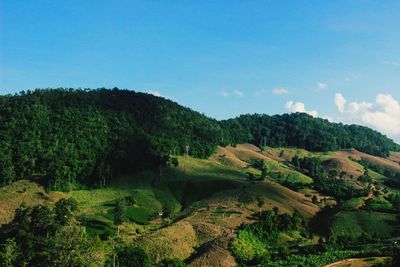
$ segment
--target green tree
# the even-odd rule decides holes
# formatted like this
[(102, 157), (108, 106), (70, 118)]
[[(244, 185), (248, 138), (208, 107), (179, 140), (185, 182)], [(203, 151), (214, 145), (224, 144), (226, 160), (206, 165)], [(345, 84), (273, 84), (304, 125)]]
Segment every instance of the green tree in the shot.
[(268, 173), (268, 165), (264, 162), (266, 161), (262, 161), (261, 170), (261, 178), (264, 179), (267, 177)]
[(257, 205), (259, 209), (259, 213), (261, 217), (261, 210), (265, 203), (263, 199), (260, 197), (258, 197), (257, 201)]
[[(52, 244), (48, 247), (49, 257), (49, 261), (47, 266), (93, 266), (94, 263), (97, 266), (104, 266), (107, 259), (111, 254), (111, 249), (107, 243), (101, 241), (96, 237), (89, 237), (86, 233), (84, 227), (72, 226), (64, 226), (57, 230), (53, 238), (48, 241)], [(45, 265), (44, 261), (41, 266)]]
[(61, 225), (65, 225), (69, 223), (72, 217), (74, 210), (75, 212), (78, 208), (77, 203), (73, 198), (68, 198), (70, 199), (62, 199), (57, 202), (54, 207), (55, 215), (55, 222)]
[(116, 257), (118, 265), (118, 266), (123, 267), (147, 267), (151, 266), (151, 262), (150, 258), (146, 252), (142, 249), (140, 248), (126, 246), (118, 250)]
[(295, 155), (292, 159), (291, 161), (293, 165), (294, 165), (296, 169), (300, 169), (301, 168), (300, 164), (300, 160), (298, 156), (299, 155)]
[(116, 205), (114, 209), (114, 224), (117, 225), (121, 225), (123, 223), (124, 219), (124, 204), (122, 200), (118, 200)]
[(17, 258), (19, 257), (20, 253), (17, 243), (16, 243), (15, 239), (7, 239), (2, 250), (0, 252), (0, 266), (8, 267), (12, 267), (17, 265)]
[(313, 204), (317, 204), (318, 202), (318, 200), (315, 194), (314, 196), (313, 194), (312, 198), (312, 202)]

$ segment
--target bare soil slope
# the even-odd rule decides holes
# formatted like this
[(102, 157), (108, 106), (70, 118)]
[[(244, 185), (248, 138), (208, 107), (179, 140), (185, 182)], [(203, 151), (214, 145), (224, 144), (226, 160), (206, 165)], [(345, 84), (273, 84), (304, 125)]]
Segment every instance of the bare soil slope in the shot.
[(370, 163), (371, 164), (378, 165), (384, 168), (392, 170), (396, 172), (400, 172), (400, 166), (398, 162), (394, 161), (392, 161), (400, 158), (399, 153), (392, 153), (390, 158), (383, 158), (371, 155), (352, 149), (353, 150), (348, 150), (337, 152), (336, 151), (336, 155), (340, 158), (344, 159), (346, 158), (350, 158), (354, 160), (364, 160)]

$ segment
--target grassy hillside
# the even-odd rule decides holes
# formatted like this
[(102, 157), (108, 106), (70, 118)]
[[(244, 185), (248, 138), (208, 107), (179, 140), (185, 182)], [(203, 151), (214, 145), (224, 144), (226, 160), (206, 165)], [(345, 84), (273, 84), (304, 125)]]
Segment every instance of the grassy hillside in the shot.
[[(267, 148), (263, 150), (253, 145), (247, 144), (239, 144), (234, 147), (230, 146), (226, 147), (227, 148), (218, 147), (216, 154), (213, 155), (212, 159), (219, 162), (224, 165), (233, 166), (244, 169), (251, 169), (251, 162), (258, 160), (262, 160), (266, 162), (269, 171), (271, 175), (275, 173), (279, 175), (273, 177), (280, 182), (289, 181), (289, 182), (307, 185), (311, 184), (314, 181), (310, 177), (289, 167), (283, 163), (286, 159), (285, 156), (279, 157), (279, 155), (271, 152), (272, 151), (278, 151), (278, 149)], [(299, 148), (299, 153), (302, 152), (306, 155), (311, 155), (313, 154)], [(296, 149), (291, 149), (292, 153), (295, 154)], [(279, 149), (279, 151), (287, 151), (285, 150)]]
[[(357, 181), (358, 176), (350, 176), (356, 173), (363, 175), (365, 167), (345, 155), (348, 151), (330, 152), (309, 152), (303, 149), (266, 147), (262, 150), (250, 144), (242, 144), (236, 146), (218, 147), (216, 152), (208, 159), (200, 159), (191, 157), (177, 156), (178, 166), (163, 167), (162, 171), (148, 170), (116, 177), (103, 188), (74, 190), (67, 193), (48, 192), (42, 187), (32, 182), (19, 181), (1, 189), (0, 200), (0, 207), (4, 207), (0, 217), (5, 223), (10, 221), (14, 211), (21, 203), (25, 202), (32, 206), (44, 204), (51, 208), (58, 199), (73, 197), (77, 202), (79, 210), (75, 213), (73, 223), (85, 226), (87, 234), (99, 236), (105, 242), (110, 238), (116, 238), (118, 228), (114, 223), (117, 203), (123, 200), (130, 200), (123, 208), (123, 223), (119, 227), (120, 238), (127, 244), (142, 247), (156, 262), (168, 258), (178, 258), (197, 266), (217, 264), (227, 266), (234, 266), (237, 262), (230, 250), (231, 239), (235, 237), (235, 232), (244, 224), (252, 224), (258, 222), (260, 212), (277, 208), (280, 214), (298, 214), (307, 221), (311, 220), (322, 208), (337, 205), (334, 197), (325, 195), (313, 188), (313, 179), (294, 167), (290, 160), (295, 156), (320, 158), (322, 166), (328, 171), (333, 169), (346, 174), (337, 180), (353, 181), (356, 186), (368, 186)], [(368, 196), (352, 198), (344, 202), (337, 201), (340, 205), (320, 221), (326, 223), (330, 236), (339, 240), (344, 236), (349, 237), (354, 240), (366, 236), (373, 238), (387, 239), (399, 235), (400, 231), (394, 208), (388, 201), (391, 192), (386, 192), (381, 185), (374, 185)], [(317, 246), (320, 232), (313, 236), (308, 234), (308, 227), (301, 230), (280, 234), (281, 242), (289, 246), (292, 252), (296, 255), (301, 247)], [(253, 173), (257, 179), (262, 174), (255, 163), (265, 161), (268, 172), (267, 179), (249, 180), (249, 173)], [(284, 186), (288, 182), (301, 184), (301, 188), (296, 191)], [(387, 178), (370, 170), (374, 182)], [(391, 213), (376, 212), (384, 209)]]
[(66, 194), (59, 192), (53, 192), (47, 193), (43, 187), (33, 182), (25, 180), (20, 180), (10, 185), (6, 186), (0, 188), (0, 225), (5, 224), (11, 221), (14, 216), (15, 210), (22, 205), (29, 207), (33, 207), (42, 204), (50, 206), (62, 198), (66, 198), (68, 196)]
[(378, 212), (358, 211), (341, 211), (333, 217), (330, 227), (331, 235), (337, 237), (346, 235), (354, 238), (358, 238), (362, 236), (360, 235), (366, 234), (370, 236), (375, 236), (383, 239), (387, 239), (399, 235), (400, 231), (400, 227), (397, 219), (395, 214), (391, 214)]

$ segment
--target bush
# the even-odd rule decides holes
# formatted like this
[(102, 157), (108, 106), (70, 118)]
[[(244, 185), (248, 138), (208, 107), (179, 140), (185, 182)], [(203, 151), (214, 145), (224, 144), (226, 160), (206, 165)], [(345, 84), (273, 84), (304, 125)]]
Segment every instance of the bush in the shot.
[(121, 248), (117, 253), (116, 257), (118, 264), (118, 266), (123, 267), (149, 267), (151, 266), (151, 262), (150, 258), (146, 252), (142, 249), (141, 248), (131, 247), (126, 246), (126, 247)]
[(243, 230), (238, 233), (238, 237), (233, 240), (231, 244), (231, 249), (233, 253), (239, 260), (244, 261), (250, 261), (254, 259), (264, 257), (268, 252), (265, 243), (258, 237), (250, 231), (246, 230)]

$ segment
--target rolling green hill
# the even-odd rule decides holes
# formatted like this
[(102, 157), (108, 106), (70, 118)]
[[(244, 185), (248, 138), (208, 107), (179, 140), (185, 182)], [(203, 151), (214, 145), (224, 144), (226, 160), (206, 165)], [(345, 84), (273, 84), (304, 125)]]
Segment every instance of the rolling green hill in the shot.
[(304, 114), (289, 114), (272, 116), (264, 115), (244, 115), (237, 118), (224, 121), (217, 121), (169, 100), (151, 95), (116, 88), (111, 90), (103, 89), (92, 90), (50, 89), (22, 92), (16, 95), (0, 96), (0, 152), (2, 156), (0, 160), (0, 185), (6, 185), (18, 179), (34, 180), (52, 189), (66, 191), (77, 188), (81, 185), (103, 186), (122, 174), (130, 174), (147, 169), (154, 169), (170, 164), (171, 155), (182, 155), (187, 151), (192, 157), (207, 158), (215, 151), (218, 145), (226, 146), (230, 144), (251, 143), (256, 145), (277, 147), (290, 146), (316, 151), (338, 150), (345, 148), (353, 148), (375, 155), (388, 156), (390, 151), (399, 151), (399, 146), (389, 139), (377, 132), (361, 126), (336, 124)]

